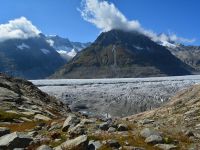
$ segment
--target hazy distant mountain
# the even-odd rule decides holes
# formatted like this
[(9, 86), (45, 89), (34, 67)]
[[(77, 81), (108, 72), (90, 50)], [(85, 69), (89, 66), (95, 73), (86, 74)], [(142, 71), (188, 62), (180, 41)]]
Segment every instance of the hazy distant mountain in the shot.
[(190, 74), (190, 67), (170, 53), (170, 51), (164, 47), (154, 42), (144, 35), (137, 32), (126, 32), (119, 30), (110, 30), (112, 31), (102, 33), (96, 40), (93, 44), (76, 55), (74, 59), (67, 64), (54, 74), (52, 77), (59, 78), (91, 78), (126, 77), (141, 77), (156, 76), (179, 75), (183, 75)]
[(78, 52), (87, 47), (92, 43), (87, 42), (89, 43), (73, 42), (66, 38), (63, 38), (57, 35), (54, 36), (46, 36), (46, 39), (47, 41), (62, 57), (68, 61), (72, 59)]
[(26, 39), (12, 39), (1, 42), (0, 43), (0, 72), (4, 72), (11, 75), (30, 79), (34, 79), (43, 78), (47, 77), (53, 73), (60, 67), (66, 63), (64, 59), (56, 52), (54, 48), (53, 48), (47, 43), (45, 38), (41, 35), (37, 37)]
[(180, 59), (185, 63), (192, 67), (193, 69), (194, 67), (194, 72), (192, 73), (196, 74), (199, 74), (200, 72), (200, 46), (190, 46), (178, 45), (175, 47), (168, 47), (168, 48), (171, 52), (173, 54)]

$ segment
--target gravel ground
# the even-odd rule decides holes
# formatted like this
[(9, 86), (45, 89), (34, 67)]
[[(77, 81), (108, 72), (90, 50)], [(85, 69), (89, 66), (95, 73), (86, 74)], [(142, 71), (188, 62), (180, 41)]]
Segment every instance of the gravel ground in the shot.
[(162, 77), (144, 78), (105, 79), (71, 79), (49, 80), (33, 80), (31, 81), (43, 91), (55, 96), (60, 99), (65, 103), (70, 105), (71, 109), (75, 111), (79, 111), (90, 115), (111, 117), (122, 117), (130, 115), (155, 108), (160, 106), (166, 103), (175, 93), (192, 85), (200, 83), (200, 75), (195, 75), (191, 76)]

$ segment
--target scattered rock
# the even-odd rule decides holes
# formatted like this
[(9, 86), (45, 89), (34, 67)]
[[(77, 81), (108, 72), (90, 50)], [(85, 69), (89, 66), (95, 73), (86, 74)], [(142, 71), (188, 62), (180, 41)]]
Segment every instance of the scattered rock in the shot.
[(53, 132), (52, 134), (51, 132), (51, 137), (53, 140), (57, 139), (61, 137), (61, 134), (58, 132)]
[(145, 120), (141, 120), (140, 119), (139, 124), (143, 125), (150, 124), (154, 122), (154, 120), (148, 119), (143, 119)]
[(10, 133), (10, 129), (5, 127), (0, 127), (0, 137)]
[(145, 139), (145, 141), (146, 143), (151, 144), (158, 144), (163, 142), (163, 140), (161, 136), (157, 135), (152, 135), (148, 137)]
[(43, 145), (39, 147), (38, 146), (37, 150), (54, 150), (52, 148), (46, 145)]
[(83, 136), (80, 136), (74, 139), (70, 140), (69, 140), (63, 143), (59, 146), (54, 149), (56, 150), (64, 150), (62, 149), (71, 150), (87, 150), (88, 146), (88, 137), (85, 135), (81, 135)]
[(116, 132), (116, 128), (112, 127), (109, 127), (108, 131), (109, 133), (114, 132)]
[(157, 144), (154, 146), (162, 150), (176, 150), (177, 148), (178, 147), (172, 144)]
[(22, 112), (20, 113), (27, 116), (31, 116), (35, 115), (35, 112), (32, 112), (28, 111), (26, 112)]
[(109, 126), (110, 125), (106, 122), (105, 122), (99, 125), (99, 127), (100, 129), (105, 131), (108, 130)]
[(38, 132), (36, 131), (32, 131), (27, 133), (29, 134), (28, 135), (32, 137), (34, 137), (38, 135)]
[(40, 114), (38, 114), (34, 116), (34, 120), (36, 120), (39, 121), (37, 120), (42, 121), (48, 121), (52, 120), (48, 117)]
[(5, 135), (0, 138), (0, 149), (9, 149), (20, 148), (24, 148), (28, 146), (29, 144), (33, 139), (28, 135), (24, 133), (20, 132), (13, 132), (13, 133)]
[(115, 140), (110, 140), (106, 141), (106, 144), (111, 147), (114, 148), (119, 148), (120, 146), (119, 142), (118, 142)]
[(62, 125), (60, 124), (55, 124), (51, 126), (48, 130), (49, 131), (58, 130), (56, 129), (61, 129), (62, 127)]
[(65, 132), (70, 128), (68, 127), (73, 127), (77, 125), (79, 122), (80, 124), (80, 119), (75, 116), (70, 115), (65, 121), (62, 128), (62, 131)]
[(32, 122), (33, 121), (25, 117), (20, 117), (21, 120), (28, 122)]
[(130, 146), (123, 146), (123, 150), (146, 150), (143, 148)]
[(155, 135), (160, 136), (161, 134), (157, 131), (152, 129), (146, 128), (144, 129), (140, 132), (141, 137), (146, 138), (147, 138), (152, 135)]
[(81, 122), (81, 124), (85, 125), (90, 124), (92, 124), (96, 122), (93, 120), (87, 119), (83, 119)]
[(100, 141), (96, 141), (92, 140), (93, 141), (89, 141), (89, 144), (88, 149), (91, 150), (98, 150), (102, 145)]
[(79, 124), (78, 125), (70, 129), (69, 128), (68, 134), (69, 132), (70, 138), (78, 137), (76, 136), (82, 135), (86, 133), (86, 130), (83, 125)]
[(117, 130), (118, 131), (127, 131), (128, 130), (128, 126), (124, 124), (119, 124)]
[(192, 131), (188, 130), (184, 133), (184, 134), (189, 137), (194, 136), (194, 133)]

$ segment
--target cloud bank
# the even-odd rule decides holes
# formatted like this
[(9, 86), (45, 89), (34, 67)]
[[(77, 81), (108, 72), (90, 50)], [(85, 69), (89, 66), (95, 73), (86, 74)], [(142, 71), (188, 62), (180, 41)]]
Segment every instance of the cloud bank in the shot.
[(11, 39), (26, 39), (39, 36), (39, 33), (41, 33), (31, 22), (24, 17), (22, 17), (17, 19), (11, 20), (8, 23), (4, 24), (0, 24), (0, 42)]
[(154, 32), (153, 31), (144, 29), (141, 25), (138, 20), (128, 20), (123, 13), (118, 10), (114, 4), (104, 0), (82, 0), (82, 8), (78, 10), (80, 11), (81, 15), (84, 20), (93, 24), (104, 32), (109, 31), (113, 29), (118, 29), (126, 31), (137, 31), (149, 37), (154, 41), (156, 42), (169, 41), (184, 43), (191, 43), (195, 41), (195, 39), (188, 39), (180, 37), (176, 36), (178, 35), (172, 34), (168, 35), (164, 34), (159, 35)]

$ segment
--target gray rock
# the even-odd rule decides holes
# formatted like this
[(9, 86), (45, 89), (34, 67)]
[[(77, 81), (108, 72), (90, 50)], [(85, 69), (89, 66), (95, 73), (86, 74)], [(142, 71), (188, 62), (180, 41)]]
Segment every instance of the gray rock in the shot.
[(146, 128), (144, 129), (140, 132), (140, 136), (144, 138), (147, 138), (152, 135), (156, 135), (160, 136), (161, 134), (157, 131), (152, 129)]
[(5, 127), (0, 127), (0, 137), (10, 133), (10, 129)]
[(116, 132), (116, 128), (112, 127), (109, 127), (108, 131), (109, 133), (114, 132)]
[(62, 131), (65, 132), (70, 128), (68, 127), (73, 127), (77, 125), (79, 122), (80, 124), (80, 119), (75, 116), (70, 115), (69, 117), (68, 115), (68, 117), (65, 121), (62, 128)]
[(118, 131), (127, 131), (128, 130), (128, 126), (124, 124), (119, 124), (117, 130)]
[(62, 127), (62, 125), (60, 124), (55, 124), (51, 126), (48, 130), (49, 131), (58, 130), (56, 129), (61, 129)]
[(83, 125), (79, 124), (78, 125), (74, 127), (69, 129), (68, 132), (71, 138), (78, 137), (76, 136), (82, 135), (86, 133), (86, 130)]
[(105, 131), (109, 129), (109, 124), (106, 122), (105, 122), (99, 125), (99, 127), (100, 129)]
[(89, 144), (88, 149), (91, 150), (98, 150), (102, 145), (100, 141), (96, 141), (93, 140), (89, 141), (89, 142), (88, 146)]
[(30, 131), (32, 132), (28, 132), (28, 136), (29, 135), (32, 137), (34, 137), (38, 135), (38, 132), (36, 131)]
[(81, 122), (81, 124), (85, 125), (90, 124), (92, 124), (96, 122), (93, 120), (87, 119), (83, 119)]
[(42, 121), (48, 121), (52, 120), (48, 117), (40, 114), (38, 114), (34, 116), (34, 120), (36, 120), (39, 121), (37, 120)]
[(145, 139), (146, 144), (147, 143), (150, 144), (158, 144), (163, 142), (163, 138), (161, 136), (157, 135), (152, 135), (148, 137)]
[(81, 135), (83, 136), (80, 136), (74, 139), (70, 140), (67, 141), (63, 143), (59, 146), (53, 149), (56, 150), (64, 150), (62, 149), (71, 150), (87, 150), (88, 148), (88, 137), (85, 135)]
[(110, 140), (106, 141), (106, 144), (111, 147), (114, 148), (119, 148), (120, 146), (119, 142), (118, 142), (115, 140)]
[(192, 131), (188, 130), (184, 133), (184, 134), (189, 137), (194, 136), (194, 133)]
[(54, 150), (52, 148), (46, 145), (43, 145), (39, 147), (38, 146), (37, 150)]
[(123, 150), (146, 150), (144, 148), (131, 146), (123, 146)]
[(0, 138), (0, 149), (9, 149), (20, 148), (24, 148), (28, 146), (29, 144), (33, 139), (28, 135), (24, 133), (20, 132), (13, 132), (13, 133), (5, 135)]
[(176, 150), (177, 148), (178, 147), (172, 144), (157, 144), (154, 146), (162, 150)]
[(140, 124), (144, 125), (153, 123), (154, 121), (155, 120), (147, 119), (143, 119), (145, 120), (140, 120), (139, 123)]

